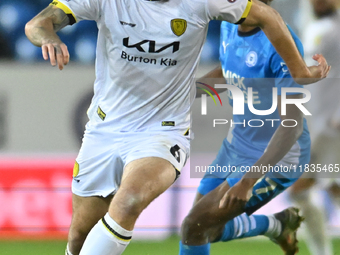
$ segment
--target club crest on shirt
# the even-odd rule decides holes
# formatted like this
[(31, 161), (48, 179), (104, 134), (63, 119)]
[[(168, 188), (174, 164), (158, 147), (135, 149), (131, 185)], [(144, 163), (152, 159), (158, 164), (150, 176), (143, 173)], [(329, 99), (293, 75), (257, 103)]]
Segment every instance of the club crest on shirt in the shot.
[(176, 36), (180, 36), (185, 33), (187, 26), (187, 21), (183, 19), (172, 19), (171, 22), (171, 28), (173, 32)]
[(256, 52), (252, 51), (251, 51), (247, 54), (246, 59), (246, 61), (245, 62), (248, 67), (252, 67), (256, 65), (258, 58), (258, 56)]

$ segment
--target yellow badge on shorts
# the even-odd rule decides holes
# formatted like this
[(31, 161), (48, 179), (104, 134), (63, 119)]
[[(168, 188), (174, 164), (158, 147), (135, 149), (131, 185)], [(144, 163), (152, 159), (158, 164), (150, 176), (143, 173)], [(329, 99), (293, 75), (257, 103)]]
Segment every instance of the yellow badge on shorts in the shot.
[(171, 28), (174, 34), (178, 36), (180, 36), (185, 33), (187, 26), (187, 21), (183, 19), (175, 19), (171, 20)]
[(79, 173), (79, 165), (77, 161), (76, 160), (74, 165), (73, 172), (73, 177), (76, 177)]
[(98, 115), (104, 122), (106, 115), (98, 105), (97, 112)]

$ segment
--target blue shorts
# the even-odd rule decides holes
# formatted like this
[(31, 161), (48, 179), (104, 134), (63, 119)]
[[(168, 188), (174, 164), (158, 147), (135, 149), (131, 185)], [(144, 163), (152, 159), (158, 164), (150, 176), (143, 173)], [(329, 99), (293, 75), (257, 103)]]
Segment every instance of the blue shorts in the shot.
[[(245, 212), (249, 215), (253, 213), (281, 193), (287, 188), (275, 182), (271, 179), (265, 176), (253, 186), (252, 195), (248, 202), (246, 204), (245, 208)], [(239, 178), (232, 176), (235, 174), (231, 174), (231, 176), (226, 179), (218, 178), (204, 178), (202, 179), (198, 188), (198, 192), (203, 195), (205, 195), (217, 187), (226, 180), (231, 188), (242, 178), (240, 176)], [(289, 180), (292, 185), (297, 179), (293, 180)]]
[[(227, 181), (230, 187), (234, 186), (247, 172), (246, 170), (253, 165), (258, 159), (245, 158), (235, 153), (235, 151), (231, 145), (224, 142), (216, 158), (210, 166), (214, 171), (207, 172), (201, 181), (197, 191), (204, 196), (225, 181)], [(267, 173), (260, 179), (255, 184), (252, 191), (252, 196), (246, 205), (245, 212), (249, 215), (253, 213), (281, 193), (295, 182), (302, 174), (292, 168), (289, 172), (278, 171), (280, 172), (271, 171)], [(299, 164), (305, 164), (304, 160), (310, 160), (307, 156), (299, 160)], [(274, 169), (282, 169), (279, 165)]]

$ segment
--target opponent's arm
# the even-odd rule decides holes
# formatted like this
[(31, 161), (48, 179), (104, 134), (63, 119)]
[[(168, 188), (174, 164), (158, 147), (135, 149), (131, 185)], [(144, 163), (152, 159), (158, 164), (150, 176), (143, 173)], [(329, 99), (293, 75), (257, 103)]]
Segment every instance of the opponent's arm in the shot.
[[(285, 127), (281, 125), (279, 126), (273, 135), (264, 153), (254, 165), (258, 167), (258, 169), (262, 170), (260, 166), (275, 166), (289, 151), (296, 142), (301, 135), (303, 131), (303, 114), (295, 105), (291, 104), (287, 105), (286, 111), (287, 109), (286, 115), (281, 115), (281, 95), (278, 98), (278, 108), (280, 115), (281, 121), (291, 119), (295, 120), (298, 124), (294, 127)], [(256, 182), (260, 178), (264, 175), (264, 172), (260, 171), (259, 173), (251, 172), (245, 174), (239, 182), (226, 193), (220, 202), (220, 208), (225, 207), (229, 202), (228, 196), (238, 197), (245, 202), (246, 202), (249, 197), (249, 192)], [(290, 95), (286, 97), (288, 98), (295, 99), (302, 98), (302, 93), (297, 95)]]
[(26, 35), (31, 42), (35, 45), (42, 48), (42, 54), (44, 59), (46, 60), (50, 59), (51, 66), (55, 66), (58, 62), (59, 69), (62, 70), (64, 66), (69, 62), (69, 53), (66, 45), (61, 41), (59, 36), (55, 33), (70, 23), (69, 17), (65, 13), (64, 11), (52, 5), (50, 5), (42, 11), (26, 24), (25, 29)]
[(249, 13), (242, 25), (254, 27), (260, 27), (264, 32), (286, 64), (289, 69), (292, 76), (297, 83), (302, 84), (308, 84), (316, 82), (324, 78), (328, 75), (330, 69), (325, 58), (319, 54), (314, 55), (313, 59), (318, 61), (319, 65), (307, 67), (295, 44), (295, 43), (285, 23), (279, 14), (279, 13), (269, 6), (257, 0), (253, 0), (253, 3)]
[[(280, 115), (281, 122), (284, 120), (295, 120), (298, 124), (294, 127), (285, 127), (281, 125), (278, 127), (271, 139), (264, 153), (254, 165), (259, 167), (262, 165), (271, 166), (275, 166), (289, 151), (301, 135), (303, 131), (303, 118), (304, 116), (301, 110), (294, 104), (287, 104), (287, 110), (286, 115), (281, 115), (281, 96), (278, 96), (278, 108)], [(250, 174), (246, 174), (244, 177), (244, 179), (251, 183), (250, 184), (252, 187), (254, 185), (258, 178), (262, 177), (263, 173), (259, 175), (254, 178), (249, 178)], [(286, 98), (293, 99), (303, 98), (303, 94), (299, 94), (295, 95), (288, 95)], [(290, 124), (295, 125), (292, 121)]]
[[(225, 80), (223, 74), (221, 66), (218, 66), (218, 67), (214, 69), (202, 77), (196, 80), (196, 84), (199, 86), (200, 83), (207, 84), (213, 87), (215, 87), (215, 84), (225, 84)], [(197, 89), (196, 92), (196, 98), (202, 97), (201, 96), (202, 94), (206, 94), (205, 93), (202, 89)], [(228, 89), (216, 89), (219, 93), (222, 92), (226, 91)]]

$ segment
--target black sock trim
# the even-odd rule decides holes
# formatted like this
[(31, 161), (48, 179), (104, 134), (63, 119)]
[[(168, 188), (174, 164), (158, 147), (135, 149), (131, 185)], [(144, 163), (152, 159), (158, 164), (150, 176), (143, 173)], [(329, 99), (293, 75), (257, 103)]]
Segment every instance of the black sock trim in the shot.
[(113, 229), (110, 226), (106, 221), (105, 218), (102, 218), (102, 221), (104, 225), (112, 234), (116, 236), (120, 239), (127, 241), (131, 240), (132, 236), (124, 236), (118, 233)]

